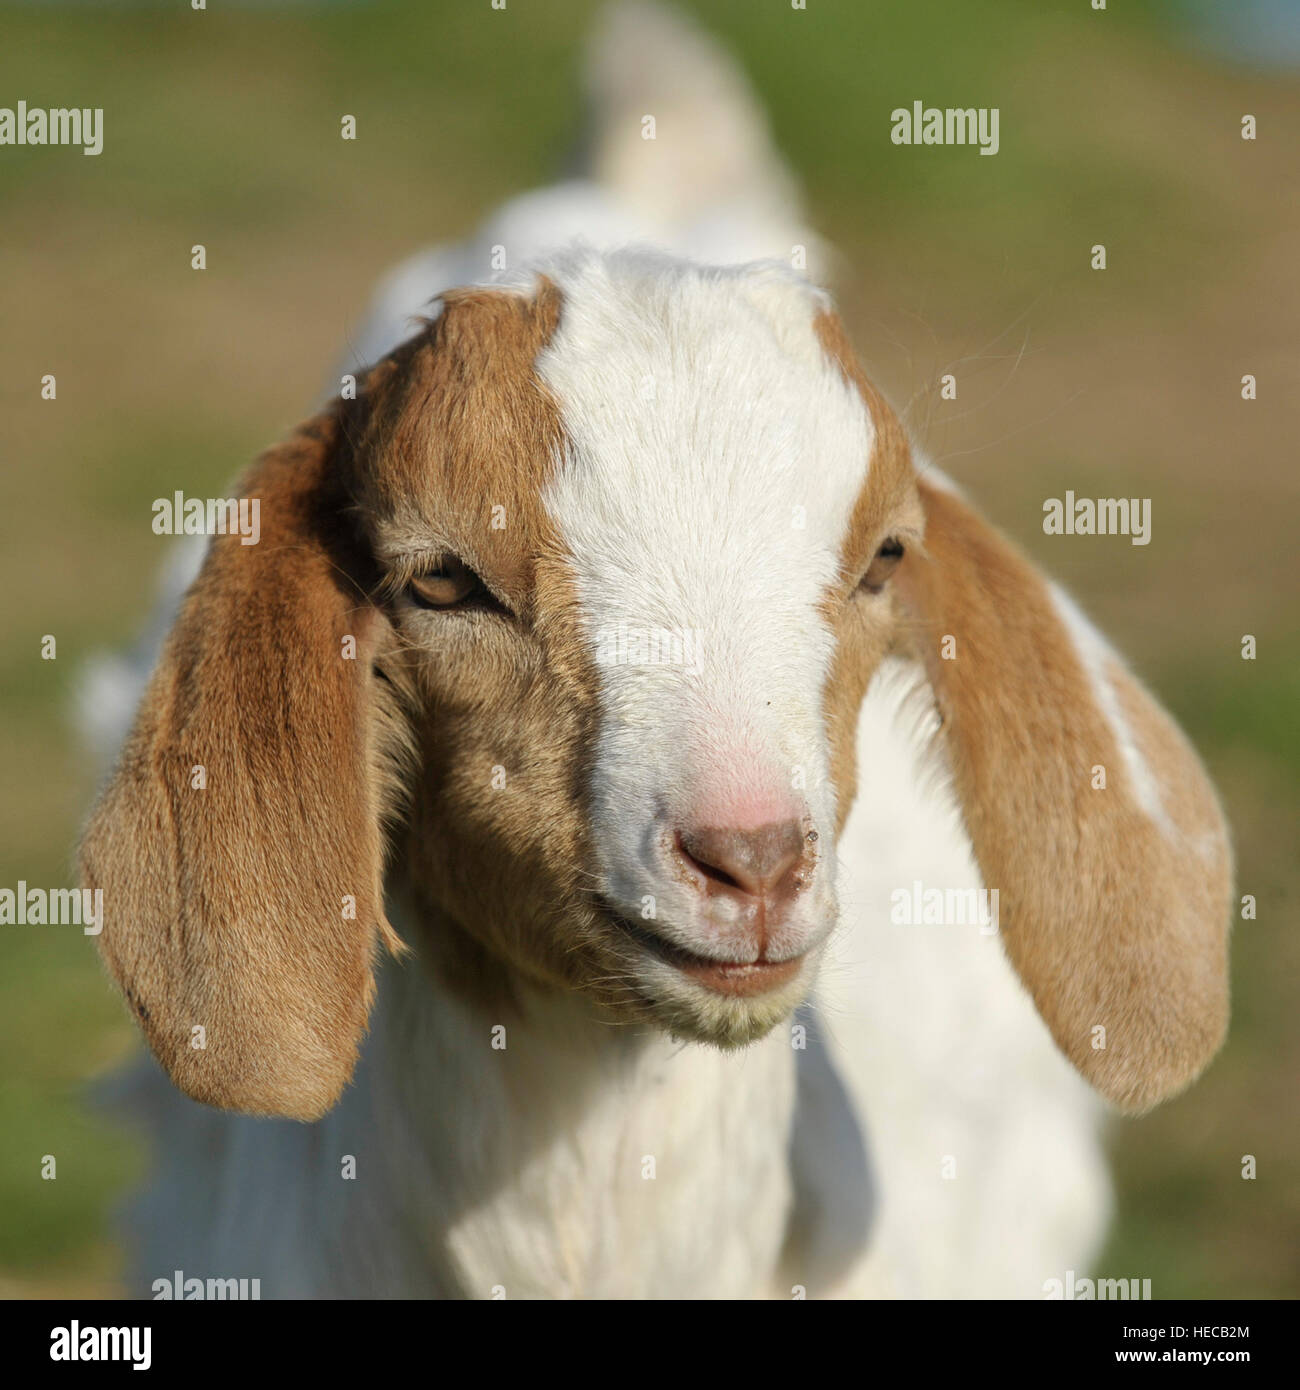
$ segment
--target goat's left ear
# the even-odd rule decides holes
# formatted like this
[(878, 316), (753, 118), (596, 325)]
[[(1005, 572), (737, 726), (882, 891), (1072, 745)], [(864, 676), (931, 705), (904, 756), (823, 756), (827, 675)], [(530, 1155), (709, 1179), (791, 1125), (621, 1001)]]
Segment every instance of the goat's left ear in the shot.
[(312, 1120), (331, 1108), (352, 1073), (374, 990), (372, 959), (378, 938), (398, 944), (384, 917), (379, 795), (375, 768), (372, 658), (386, 621), (356, 579), (365, 553), (350, 536), (340, 475), (346, 447), (337, 405), (259, 460), (241, 491), (260, 508), (260, 539), (246, 546), (238, 533), (217, 536), (175, 622), (116, 770), (89, 823), (82, 846), (83, 882), (104, 892), (101, 951), (157, 1057), (187, 1094), (221, 1108)]
[(926, 526), (924, 550), (906, 555), (895, 577), (907, 640), (925, 668), (944, 724), (942, 734), (958, 797), (986, 887), (998, 890), (1001, 934), (1007, 953), (1063, 1052), (1097, 1090), (1124, 1109), (1140, 1111), (1177, 1092), (1198, 1075), (1223, 1041), (1228, 1012), (1227, 943), (1232, 871), (1227, 829), (1213, 789), (1188, 741), (1071, 603), (957, 496), (922, 481)]

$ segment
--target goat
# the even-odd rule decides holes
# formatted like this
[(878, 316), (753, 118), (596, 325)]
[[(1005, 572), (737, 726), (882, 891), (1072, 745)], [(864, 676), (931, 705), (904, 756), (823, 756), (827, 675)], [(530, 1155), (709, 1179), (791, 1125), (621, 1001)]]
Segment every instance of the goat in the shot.
[[(174, 1088), (152, 1069), (135, 1080), (136, 1102), (156, 1127), (164, 1168), (134, 1214), (136, 1282), (256, 1277), (267, 1296), (695, 1297), (1030, 1294), (1093, 1257), (1109, 1207), (1097, 1095), (1137, 1113), (1190, 1083), (1225, 1033), (1230, 846), (1216, 797), (1186, 740), (1083, 616), (939, 474), (916, 463), (902, 424), (863, 373), (827, 295), (782, 264), (703, 265), (659, 250), (569, 247), (540, 253), (496, 285), (447, 289), (427, 323), (393, 347), (394, 324), (424, 297), (425, 260), (390, 282), (364, 343), (379, 356), (354, 397), (337, 397), (246, 474), (238, 493), (261, 501), (260, 542), (216, 536), (168, 634), (133, 727), (83, 836), (83, 882), (104, 891), (103, 957)], [(997, 889), (997, 920), (962, 928), (889, 923), (889, 902), (915, 884)], [(715, 60), (700, 37), (666, 26), (665, 47)]]

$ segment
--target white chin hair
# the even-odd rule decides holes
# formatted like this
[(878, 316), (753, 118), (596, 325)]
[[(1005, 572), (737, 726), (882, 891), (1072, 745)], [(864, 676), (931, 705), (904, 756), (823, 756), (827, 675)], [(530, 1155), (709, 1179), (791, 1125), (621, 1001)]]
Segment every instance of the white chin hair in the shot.
[(775, 1026), (791, 1016), (809, 994), (816, 970), (812, 957), (793, 979), (767, 993), (745, 997), (723, 995), (687, 978), (666, 963), (652, 962), (641, 971), (643, 993), (650, 1002), (649, 1015), (655, 1025), (674, 1038), (730, 1049), (744, 1047), (766, 1036)]

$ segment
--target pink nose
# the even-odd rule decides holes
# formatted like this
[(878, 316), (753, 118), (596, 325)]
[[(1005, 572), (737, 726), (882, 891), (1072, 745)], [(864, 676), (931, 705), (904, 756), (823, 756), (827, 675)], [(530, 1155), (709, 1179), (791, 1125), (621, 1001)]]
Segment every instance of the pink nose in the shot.
[(792, 819), (744, 830), (706, 826), (679, 829), (676, 839), (677, 853), (696, 878), (703, 878), (698, 885), (706, 895), (724, 895), (734, 898), (743, 906), (752, 906), (755, 899), (773, 907), (784, 907), (802, 884), (806, 843), (801, 822)]

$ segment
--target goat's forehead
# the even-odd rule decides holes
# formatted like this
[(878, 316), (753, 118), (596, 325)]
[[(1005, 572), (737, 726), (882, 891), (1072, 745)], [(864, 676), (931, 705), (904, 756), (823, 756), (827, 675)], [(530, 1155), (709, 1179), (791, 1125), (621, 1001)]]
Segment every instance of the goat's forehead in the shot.
[(824, 346), (817, 322), (825, 301), (811, 288), (776, 274), (642, 271), (618, 277), (599, 267), (559, 283), (564, 302), (556, 330), (534, 366), (559, 411), (565, 452), (541, 497), (578, 569), (581, 588), (608, 590), (617, 577), (629, 603), (659, 610), (643, 616), (660, 621), (670, 606), (696, 608), (709, 596), (726, 601), (743, 588), (750, 598), (819, 599), (837, 572), (854, 508), (868, 477), (875, 431), (865, 401)]
[(357, 497), (385, 562), (417, 552), (455, 552), (523, 602), (536, 588), (538, 562), (560, 566), (617, 621), (681, 624), (712, 612), (715, 627), (729, 614), (785, 613), (802, 624), (861, 550), (873, 523), (895, 500), (910, 467), (896, 443), (892, 417), (861, 377), (823, 295), (787, 272), (768, 268), (721, 271), (633, 256), (617, 261), (594, 256), (545, 271), (521, 293), (501, 288), (450, 293), (434, 328), (377, 369), (373, 439)]

